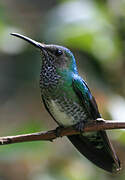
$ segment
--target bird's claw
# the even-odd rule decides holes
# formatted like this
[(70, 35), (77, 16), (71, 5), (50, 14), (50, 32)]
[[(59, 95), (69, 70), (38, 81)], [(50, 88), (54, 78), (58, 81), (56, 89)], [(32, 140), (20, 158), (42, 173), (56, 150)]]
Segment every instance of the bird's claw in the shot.
[(55, 131), (55, 133), (56, 137), (60, 137), (61, 131), (64, 127), (60, 126), (58, 126)]
[(81, 133), (83, 133), (83, 130), (85, 126), (85, 122), (83, 121), (78, 122), (77, 124), (75, 124), (74, 128)]

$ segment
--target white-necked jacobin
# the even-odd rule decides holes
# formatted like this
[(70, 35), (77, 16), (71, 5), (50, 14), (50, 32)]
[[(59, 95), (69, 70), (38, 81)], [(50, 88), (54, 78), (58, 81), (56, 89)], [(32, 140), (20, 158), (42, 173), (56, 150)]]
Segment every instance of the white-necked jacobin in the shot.
[[(63, 127), (75, 125), (79, 130), (82, 129), (85, 123), (96, 120), (97, 118), (101, 118), (96, 102), (89, 89), (85, 81), (80, 77), (78, 73), (74, 56), (72, 52), (68, 49), (62, 46), (54, 45), (48, 45), (41, 43), (35, 41), (25, 36), (15, 33), (10, 34), (17, 37), (18, 37), (27, 41), (36, 47), (39, 48), (42, 56), (40, 76), (40, 80), (41, 96), (44, 104), (46, 108), (49, 113), (59, 126), (63, 126)], [(68, 138), (77, 149), (82, 154), (91, 161), (98, 166), (103, 169), (110, 172), (116, 172), (121, 169), (119, 160), (109, 140), (105, 131), (97, 131), (95, 132), (91, 132), (68, 136)]]

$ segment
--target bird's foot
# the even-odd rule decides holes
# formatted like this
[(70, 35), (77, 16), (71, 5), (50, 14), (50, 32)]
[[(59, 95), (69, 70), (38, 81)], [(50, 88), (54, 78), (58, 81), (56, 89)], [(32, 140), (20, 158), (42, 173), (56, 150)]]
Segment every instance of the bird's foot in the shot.
[(64, 127), (62, 126), (58, 126), (55, 131), (55, 133), (56, 137), (60, 137), (61, 131)]
[(81, 133), (79, 134), (82, 134), (85, 126), (85, 121), (81, 121), (76, 124), (74, 126), (75, 129)]

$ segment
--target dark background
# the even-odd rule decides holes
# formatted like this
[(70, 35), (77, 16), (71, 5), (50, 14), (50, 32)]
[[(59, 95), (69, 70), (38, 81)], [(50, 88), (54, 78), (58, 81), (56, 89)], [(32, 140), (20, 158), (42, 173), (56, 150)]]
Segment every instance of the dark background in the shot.
[[(71, 49), (75, 56), (80, 75), (86, 80), (90, 88), (96, 99), (101, 113), (105, 119), (109, 119), (125, 121), (125, 31), (125, 1), (121, 0), (60, 0), (45, 1), (43, 0), (5, 0), (0, 2), (0, 136), (21, 134), (51, 129), (57, 126), (45, 110), (40, 98), (39, 80), (40, 64), (41, 59), (39, 51), (27, 43), (15, 37), (10, 36), (10, 32), (17, 32), (28, 36), (40, 42), (57, 44), (65, 46)], [(66, 138), (60, 138), (52, 143), (48, 142), (41, 142), (25, 143), (2, 146), (0, 148), (0, 180), (61, 180), (110, 180), (114, 179), (125, 180), (125, 169), (124, 165), (125, 159), (125, 130), (111, 130), (108, 134), (112, 140), (122, 162), (123, 168), (122, 173), (116, 176), (111, 175), (96, 167), (90, 162), (79, 154)]]

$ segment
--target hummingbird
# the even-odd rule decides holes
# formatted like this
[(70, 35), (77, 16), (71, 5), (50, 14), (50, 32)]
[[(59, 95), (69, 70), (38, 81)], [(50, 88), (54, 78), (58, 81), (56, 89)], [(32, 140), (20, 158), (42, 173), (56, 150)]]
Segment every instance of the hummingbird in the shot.
[[(79, 75), (77, 69), (75, 58), (72, 52), (67, 48), (62, 46), (50, 44), (46, 44), (38, 42), (20, 34), (16, 33), (11, 33), (11, 35), (15, 36), (24, 40), (28, 42), (36, 47), (40, 50), (42, 58), (41, 62), (40, 75), (40, 81), (41, 97), (46, 109), (53, 119), (55, 120), (59, 127), (64, 127), (73, 126), (80, 131), (84, 128), (85, 124), (94, 121), (98, 118), (101, 118), (98, 108), (97, 104), (88, 87), (86, 82)], [(121, 168), (120, 161), (105, 131), (101, 130), (102, 131), (88, 132), (82, 132), (77, 135), (71, 135), (67, 137), (80, 153), (97, 166), (109, 172), (114, 173), (118, 172)]]

